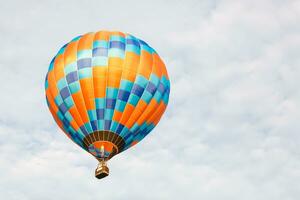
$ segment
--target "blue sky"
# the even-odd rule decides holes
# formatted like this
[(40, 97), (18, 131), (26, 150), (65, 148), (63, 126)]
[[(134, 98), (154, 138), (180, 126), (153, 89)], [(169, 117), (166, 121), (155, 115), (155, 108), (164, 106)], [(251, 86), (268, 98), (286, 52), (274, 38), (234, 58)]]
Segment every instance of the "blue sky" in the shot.
[[(2, 49), (0, 56), (0, 88), (1, 92), (0, 117), (0, 197), (11, 200), (60, 199), (149, 199), (262, 200), (296, 200), (300, 198), (300, 134), (300, 92), (298, 88), (300, 77), (300, 1), (221, 0), (189, 1), (84, 1), (18, 1), (12, 0), (2, 4), (0, 10), (0, 42)], [(73, 143), (58, 129), (47, 108), (44, 91), (44, 79), (50, 61), (60, 47), (76, 35), (103, 29), (116, 30), (130, 33), (146, 41), (154, 47), (166, 63), (171, 81), (171, 91), (168, 109), (159, 124), (150, 135), (133, 148), (113, 158), (109, 163), (111, 173), (109, 177), (100, 181), (94, 178), (94, 170), (97, 164), (96, 160)]]

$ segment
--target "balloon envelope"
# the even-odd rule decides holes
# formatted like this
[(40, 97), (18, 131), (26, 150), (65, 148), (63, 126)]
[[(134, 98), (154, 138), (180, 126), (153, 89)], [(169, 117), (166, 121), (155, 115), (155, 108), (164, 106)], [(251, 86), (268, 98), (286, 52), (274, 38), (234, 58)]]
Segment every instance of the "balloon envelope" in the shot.
[(120, 32), (99, 31), (94, 33), (88, 33), (75, 38), (61, 48), (51, 62), (46, 77), (45, 86), (47, 103), (56, 122), (69, 138), (98, 159), (109, 159), (113, 156), (123, 151), (142, 140), (157, 124), (165, 110), (168, 103), (170, 84), (166, 68), (156, 51), (143, 41), (131, 35)]

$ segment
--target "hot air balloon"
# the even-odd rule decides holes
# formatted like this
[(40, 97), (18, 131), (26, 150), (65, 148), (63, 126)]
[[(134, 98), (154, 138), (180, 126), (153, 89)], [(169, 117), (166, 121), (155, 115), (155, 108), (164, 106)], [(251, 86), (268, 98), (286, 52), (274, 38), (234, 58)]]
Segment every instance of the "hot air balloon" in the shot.
[(46, 76), (45, 87), (47, 104), (52, 115), (57, 124), (68, 137), (83, 149), (93, 155), (99, 162), (94, 175), (99, 179), (108, 175), (109, 171), (106, 162), (114, 156), (126, 150), (139, 142), (156, 126), (165, 110), (168, 103), (170, 88), (170, 83), (166, 68), (162, 60), (154, 49), (145, 42), (129, 34), (115, 31), (99, 31), (82, 35), (75, 38), (61, 48), (51, 62)]

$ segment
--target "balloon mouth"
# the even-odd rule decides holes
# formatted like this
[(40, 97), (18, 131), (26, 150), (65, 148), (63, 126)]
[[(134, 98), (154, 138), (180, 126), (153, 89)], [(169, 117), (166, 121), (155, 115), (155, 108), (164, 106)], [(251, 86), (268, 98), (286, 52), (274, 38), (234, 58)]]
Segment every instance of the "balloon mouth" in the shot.
[(118, 152), (118, 148), (114, 143), (107, 141), (97, 141), (89, 145), (88, 150), (94, 157), (100, 161), (103, 159), (108, 159), (117, 154)]
[[(118, 153), (122, 152), (125, 146), (125, 141), (122, 137), (115, 133), (110, 131), (95, 131), (85, 136), (83, 140), (83, 144), (84, 148), (85, 149), (94, 156), (100, 161), (104, 158), (106, 159), (104, 160), (108, 160)], [(102, 145), (104, 148), (104, 155), (100, 155)]]
[(105, 177), (109, 175), (109, 168), (108, 168), (105, 160), (101, 160), (103, 161), (100, 161), (95, 171), (95, 177), (99, 179), (105, 178)]

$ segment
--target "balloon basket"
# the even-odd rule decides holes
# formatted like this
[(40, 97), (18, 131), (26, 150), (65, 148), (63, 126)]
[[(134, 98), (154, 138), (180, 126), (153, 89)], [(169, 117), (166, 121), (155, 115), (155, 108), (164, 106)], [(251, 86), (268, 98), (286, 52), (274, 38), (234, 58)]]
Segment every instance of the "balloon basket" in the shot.
[(105, 161), (100, 161), (95, 171), (95, 177), (99, 179), (105, 178), (105, 177), (109, 175), (109, 167), (108, 169), (107, 165)]

